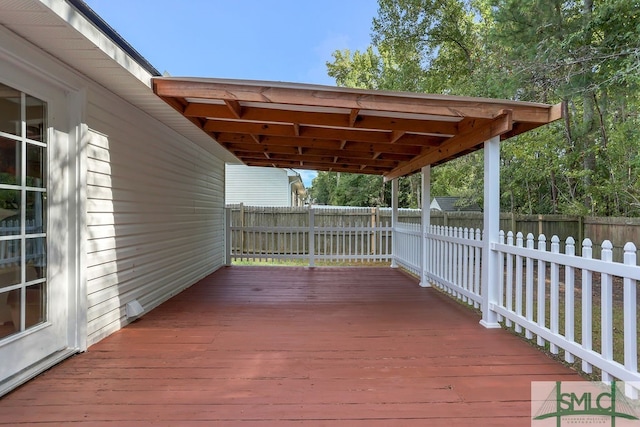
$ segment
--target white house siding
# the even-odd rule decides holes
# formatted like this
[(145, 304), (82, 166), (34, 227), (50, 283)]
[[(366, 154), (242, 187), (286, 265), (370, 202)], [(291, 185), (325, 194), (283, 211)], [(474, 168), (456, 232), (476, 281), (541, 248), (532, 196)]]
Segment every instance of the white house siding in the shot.
[(227, 165), (225, 193), (226, 191), (226, 204), (237, 204), (241, 203), (252, 206), (291, 206), (290, 192), (291, 191), (286, 170), (274, 168), (252, 167), (241, 165)]
[(93, 344), (126, 324), (125, 305), (136, 298), (147, 311), (219, 268), (224, 262), (224, 234), (223, 213), (224, 163), (129, 104), (98, 87), (94, 87), (88, 94), (88, 123), (89, 131), (87, 150), (87, 233), (88, 345)]

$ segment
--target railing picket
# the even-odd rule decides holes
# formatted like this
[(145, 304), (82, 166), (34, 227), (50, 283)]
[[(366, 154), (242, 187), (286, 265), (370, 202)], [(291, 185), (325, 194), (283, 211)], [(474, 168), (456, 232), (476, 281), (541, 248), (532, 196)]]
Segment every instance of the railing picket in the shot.
[[(481, 259), (481, 250), (480, 246), (475, 246), (475, 253), (474, 260), (475, 258), (474, 273), (474, 292), (476, 295), (480, 295), (480, 269), (482, 260)], [(478, 243), (482, 241), (482, 234), (480, 229), (476, 229), (475, 239)], [(474, 308), (479, 308), (480, 305), (477, 299), (474, 303)]]
[[(575, 318), (575, 271), (573, 266), (565, 266), (565, 338), (571, 342), (574, 342)], [(571, 237), (567, 237), (565, 245), (565, 254), (571, 256), (575, 256), (575, 240)], [(566, 350), (565, 351), (565, 361), (569, 363), (575, 363), (575, 358), (573, 354)]]
[[(498, 302), (500, 306), (504, 306), (505, 302), (504, 300), (505, 292), (504, 288), (505, 284), (504, 272), (505, 270), (505, 258), (502, 252), (499, 257), (499, 261), (498, 266), (500, 272), (498, 280), (499, 280), (498, 289)], [(505, 234), (503, 230), (499, 230), (499, 243), (505, 244)], [(504, 319), (504, 317), (498, 313), (497, 318), (498, 322), (502, 322)]]
[[(584, 350), (591, 351), (592, 349), (592, 273), (589, 269), (582, 268), (582, 275), (582, 346)], [(588, 238), (583, 241), (582, 256), (585, 259), (592, 259), (592, 241)], [(592, 373), (592, 365), (584, 359), (582, 361), (582, 370), (586, 373)]]
[[(507, 252), (506, 257), (506, 284), (505, 282), (506, 290), (506, 307), (508, 311), (513, 311), (513, 256)], [(507, 234), (507, 245), (513, 246), (514, 242), (514, 238), (513, 231), (509, 231)], [(507, 327), (512, 327), (512, 321), (507, 318), (505, 323)]]
[[(613, 361), (613, 289), (612, 276), (605, 273), (601, 273), (601, 354), (606, 360)], [(612, 252), (613, 246), (610, 241), (605, 240), (602, 245), (601, 259), (606, 262), (612, 262)], [(603, 369), (602, 372), (602, 381), (609, 382), (613, 380), (612, 374)]]
[[(638, 360), (637, 349), (638, 345), (637, 324), (637, 281), (629, 278), (624, 278), (623, 289), (623, 318), (624, 340), (624, 365), (627, 370), (633, 372), (638, 372)], [(624, 247), (624, 264), (635, 266), (637, 265), (637, 254), (635, 245), (629, 242)], [(625, 384), (625, 392), (631, 399), (638, 400), (638, 389), (629, 384)]]
[[(553, 334), (558, 335), (559, 331), (559, 264), (554, 262), (550, 264), (550, 328)], [(560, 240), (555, 234), (551, 240), (551, 252), (555, 254), (560, 254), (559, 244)], [(550, 344), (550, 352), (553, 354), (559, 354), (559, 347), (552, 341)]]
[[(518, 316), (522, 316), (523, 306), (523, 259), (521, 255), (516, 255), (516, 313)], [(522, 248), (524, 244), (523, 241), (523, 235), (520, 231), (516, 235), (516, 247)], [(522, 328), (520, 324), (516, 324), (515, 330), (518, 334), (522, 332)]]
[[(534, 275), (533, 268), (533, 259), (529, 256), (528, 256), (525, 263), (526, 287), (526, 318), (529, 322), (533, 322), (533, 279)], [(534, 237), (532, 233), (527, 234), (527, 249), (534, 250)], [(529, 329), (525, 329), (525, 337), (528, 339), (533, 339), (533, 334)]]
[[(458, 263), (458, 250), (459, 246), (455, 241), (452, 245), (452, 255), (450, 260), (451, 262), (451, 270), (450, 283), (457, 283)], [(453, 227), (451, 229), (451, 237), (458, 237), (457, 232), (457, 228)], [(455, 290), (454, 294), (457, 299), (461, 298), (461, 294)]]
[[(546, 262), (538, 259), (537, 296), (537, 324), (544, 329), (546, 322)], [(544, 234), (541, 234), (538, 239), (538, 251), (546, 251), (546, 238)], [(546, 342), (539, 334), (537, 337), (537, 344), (540, 346), (544, 346)]]
[[(470, 248), (468, 244), (463, 245), (463, 263), (461, 273), (461, 280), (463, 289), (470, 291), (469, 282), (469, 250)], [(463, 239), (469, 241), (469, 229), (464, 227), (463, 234)], [(470, 298), (465, 298), (465, 300), (468, 304), (472, 304), (473, 300)]]

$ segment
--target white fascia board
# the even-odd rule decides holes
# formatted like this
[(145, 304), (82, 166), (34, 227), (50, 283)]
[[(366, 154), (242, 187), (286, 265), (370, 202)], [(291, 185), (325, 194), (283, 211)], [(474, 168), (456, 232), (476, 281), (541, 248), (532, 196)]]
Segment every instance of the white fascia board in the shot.
[(103, 33), (91, 22), (66, 2), (63, 0), (38, 0), (55, 13), (71, 27), (77, 31), (89, 42), (96, 47), (130, 73), (138, 80), (150, 88), (152, 75), (134, 60), (115, 43)]

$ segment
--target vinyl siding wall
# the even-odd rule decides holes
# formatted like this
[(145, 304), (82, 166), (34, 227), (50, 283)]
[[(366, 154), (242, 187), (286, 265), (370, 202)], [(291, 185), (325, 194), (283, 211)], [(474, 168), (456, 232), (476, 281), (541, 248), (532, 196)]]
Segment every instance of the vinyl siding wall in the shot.
[(125, 305), (136, 298), (147, 312), (224, 264), (224, 164), (218, 159), (129, 104), (96, 86), (88, 92), (87, 183), (87, 233), (88, 345), (92, 344), (126, 325)]
[(243, 203), (250, 206), (291, 206), (289, 181), (286, 170), (273, 168), (252, 167), (241, 165), (227, 165), (226, 180), (226, 200), (227, 204), (236, 204)]

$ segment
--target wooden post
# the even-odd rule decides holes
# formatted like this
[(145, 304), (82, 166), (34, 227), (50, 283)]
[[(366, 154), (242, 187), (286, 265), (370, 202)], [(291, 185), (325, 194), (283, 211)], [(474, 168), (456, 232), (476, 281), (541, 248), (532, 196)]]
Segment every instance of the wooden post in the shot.
[(224, 212), (225, 226), (225, 266), (232, 266), (232, 254), (233, 250), (232, 243), (233, 245), (232, 236), (232, 208), (225, 208)]
[(399, 191), (398, 182), (398, 178), (394, 178), (392, 181), (392, 255), (391, 268), (398, 268), (396, 259), (397, 255), (397, 235), (396, 231), (398, 226), (398, 189)]
[(500, 198), (500, 137), (494, 137), (484, 143), (484, 213), (483, 258), (481, 288), (482, 302), (482, 319), (479, 323), (487, 328), (500, 328), (496, 312), (492, 310), (490, 306), (497, 303), (499, 280), (499, 254), (491, 249), (491, 244), (499, 242)]
[(376, 230), (377, 222), (378, 208), (376, 207), (372, 207), (371, 210), (371, 225), (372, 231), (369, 233), (370, 237), (370, 245), (371, 251), (370, 255), (376, 255), (377, 251), (376, 240)]
[(315, 214), (312, 206), (309, 206), (309, 236), (308, 240), (309, 248), (309, 267), (311, 268), (315, 267)]
[(429, 287), (431, 286), (427, 278), (427, 266), (429, 265), (428, 260), (431, 255), (429, 252), (429, 241), (427, 236), (430, 225), (430, 173), (431, 169), (430, 165), (422, 167), (422, 216), (421, 221), (422, 229), (422, 249), (421, 272), (421, 279), (420, 286), (425, 287)]
[(244, 204), (240, 202), (240, 219), (239, 224), (241, 228), (240, 235), (240, 240), (239, 244), (241, 254), (245, 254), (245, 229), (244, 231), (245, 225), (245, 213)]
[(584, 241), (585, 237), (585, 230), (584, 217), (579, 215), (578, 220), (578, 234), (577, 239), (578, 239), (576, 247), (578, 250), (579, 254), (577, 255), (582, 256), (582, 242)]

